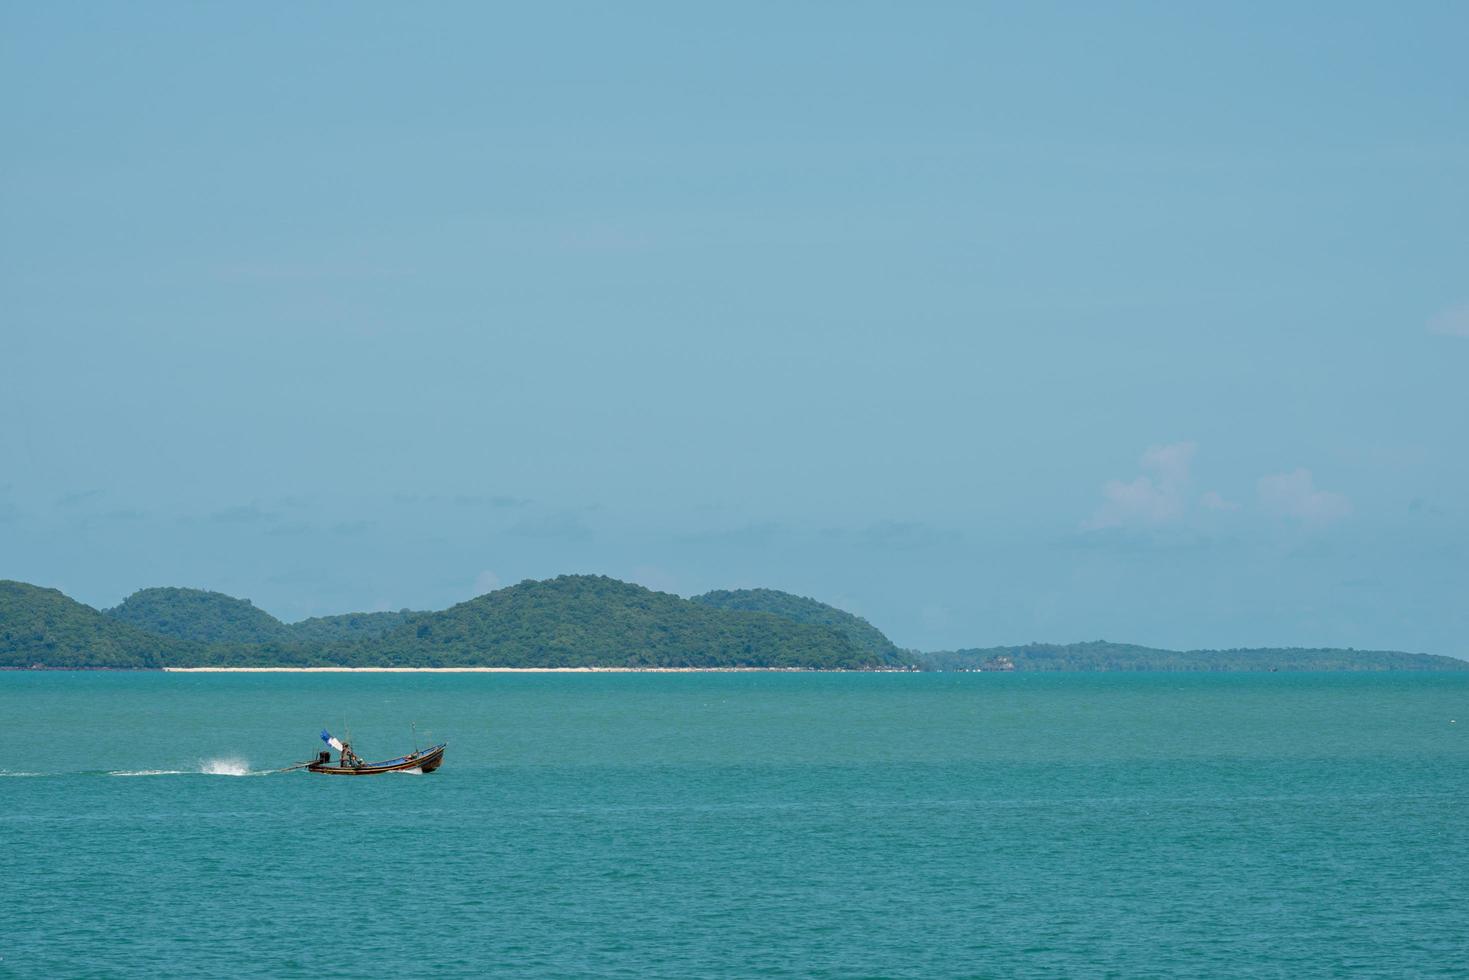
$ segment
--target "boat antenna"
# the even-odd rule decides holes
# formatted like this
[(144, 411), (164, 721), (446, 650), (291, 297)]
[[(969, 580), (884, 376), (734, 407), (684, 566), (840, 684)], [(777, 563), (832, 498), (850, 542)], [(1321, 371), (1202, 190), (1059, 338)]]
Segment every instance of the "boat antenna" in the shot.
[(413, 741), (415, 754), (419, 750), (416, 733), (416, 722), (411, 722), (411, 726), (413, 733)]

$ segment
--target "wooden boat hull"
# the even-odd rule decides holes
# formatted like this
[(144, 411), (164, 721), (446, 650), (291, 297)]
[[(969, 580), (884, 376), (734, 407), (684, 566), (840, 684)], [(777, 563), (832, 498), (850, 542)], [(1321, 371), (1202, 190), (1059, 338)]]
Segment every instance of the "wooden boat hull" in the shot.
[(307, 767), (307, 771), (321, 774), (354, 776), (373, 775), (395, 772), (419, 771), (423, 773), (433, 772), (441, 766), (446, 747), (445, 743), (397, 759), (384, 762), (365, 763), (358, 767), (348, 767), (318, 763)]

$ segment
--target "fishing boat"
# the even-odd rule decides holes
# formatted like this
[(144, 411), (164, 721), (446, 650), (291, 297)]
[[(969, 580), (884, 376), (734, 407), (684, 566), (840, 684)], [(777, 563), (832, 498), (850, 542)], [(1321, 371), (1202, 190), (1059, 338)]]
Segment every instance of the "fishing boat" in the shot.
[(380, 762), (367, 762), (358, 757), (352, 750), (350, 743), (345, 743), (333, 738), (328, 732), (322, 731), (322, 740), (340, 753), (337, 763), (333, 764), (330, 750), (321, 751), (315, 761), (305, 766), (308, 772), (336, 775), (373, 775), (394, 772), (415, 772), (430, 773), (440, 768), (447, 743), (441, 743), (392, 760)]

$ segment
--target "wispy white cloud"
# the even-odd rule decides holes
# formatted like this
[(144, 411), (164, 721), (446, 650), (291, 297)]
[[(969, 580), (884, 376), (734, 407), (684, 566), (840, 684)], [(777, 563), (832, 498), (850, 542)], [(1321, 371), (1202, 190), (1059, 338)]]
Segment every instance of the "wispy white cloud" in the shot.
[(1162, 483), (1166, 485), (1182, 485), (1189, 480), (1192, 460), (1197, 448), (1194, 442), (1182, 442), (1160, 446), (1150, 447), (1143, 455), (1141, 462), (1144, 469), (1151, 469), (1157, 472)]
[(1198, 503), (1205, 509), (1215, 511), (1236, 511), (1240, 509), (1240, 504), (1226, 499), (1217, 491), (1210, 491), (1203, 493)]
[(1191, 463), (1197, 447), (1191, 441), (1151, 447), (1141, 456), (1140, 464), (1144, 472), (1131, 481), (1111, 480), (1102, 485), (1103, 502), (1083, 527), (1089, 530), (1118, 527), (1162, 525), (1179, 520), (1185, 512), (1185, 492), (1191, 479)]
[(1456, 336), (1469, 337), (1469, 302), (1440, 312), (1429, 319), (1427, 328), (1433, 333)]
[(1344, 494), (1316, 488), (1310, 469), (1298, 468), (1290, 472), (1265, 476), (1259, 479), (1257, 486), (1261, 506), (1268, 512), (1300, 521), (1308, 525), (1323, 526), (1344, 518), (1352, 512), (1351, 502)]

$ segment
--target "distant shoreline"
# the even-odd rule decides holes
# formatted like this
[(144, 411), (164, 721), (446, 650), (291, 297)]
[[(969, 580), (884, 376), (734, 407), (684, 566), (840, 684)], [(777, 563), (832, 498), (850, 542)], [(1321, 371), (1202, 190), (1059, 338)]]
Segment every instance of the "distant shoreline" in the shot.
[(877, 672), (833, 669), (774, 667), (635, 667), (613, 666), (561, 667), (383, 667), (378, 666), (356, 667), (330, 666), (300, 667), (165, 667), (160, 669), (165, 672), (194, 673), (273, 673), (277, 672), (300, 673), (707, 673), (748, 672)]

